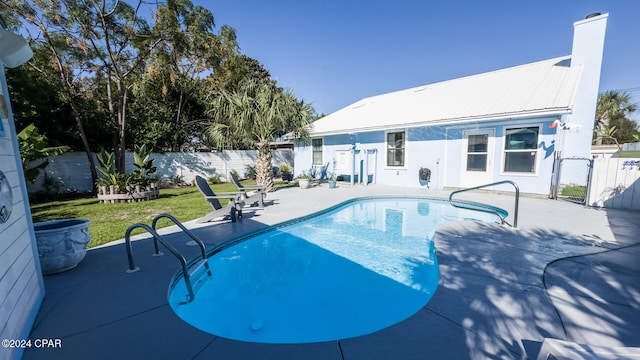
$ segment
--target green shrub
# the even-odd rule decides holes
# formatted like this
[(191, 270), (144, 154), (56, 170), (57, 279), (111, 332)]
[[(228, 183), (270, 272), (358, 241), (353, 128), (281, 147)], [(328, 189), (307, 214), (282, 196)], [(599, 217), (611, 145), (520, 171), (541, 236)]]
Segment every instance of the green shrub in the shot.
[[(32, 124), (30, 124), (17, 134), (17, 138), (21, 157), (23, 170), (25, 177), (28, 182), (33, 182), (39, 174), (48, 164), (47, 157), (61, 154), (69, 150), (68, 146), (47, 147), (48, 141), (46, 136), (39, 133), (37, 128)], [(34, 167), (30, 168), (29, 165), (31, 162), (40, 159), (45, 159), (45, 161)]]
[(245, 171), (245, 178), (248, 179), (255, 180), (256, 178), (256, 166), (254, 165), (247, 165)]
[(173, 186), (177, 186), (180, 187), (186, 185), (185, 181), (184, 180), (184, 176), (180, 175), (177, 175), (172, 178), (171, 178), (170, 182)]
[(221, 176), (217, 174), (214, 175), (209, 177), (208, 179), (208, 183), (211, 184), (218, 184), (222, 183)]

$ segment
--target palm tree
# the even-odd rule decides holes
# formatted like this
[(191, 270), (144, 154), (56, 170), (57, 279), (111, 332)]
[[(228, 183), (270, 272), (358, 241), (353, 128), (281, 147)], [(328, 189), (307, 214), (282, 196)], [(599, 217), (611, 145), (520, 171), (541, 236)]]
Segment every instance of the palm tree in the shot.
[(600, 145), (605, 142), (608, 144), (615, 143), (621, 151), (621, 145), (618, 141), (616, 134), (618, 130), (616, 126), (607, 125), (600, 130), (597, 130), (595, 134), (597, 139), (600, 143), (596, 145)]
[(596, 145), (602, 145), (602, 135), (613, 120), (614, 121), (625, 119), (628, 114), (637, 111), (637, 104), (631, 102), (631, 95), (627, 92), (615, 90), (611, 90), (600, 94), (597, 101), (596, 116), (594, 124), (594, 131), (596, 138)]
[(267, 191), (273, 191), (272, 158), (270, 148), (270, 142), (287, 133), (295, 133), (298, 137), (303, 139), (308, 137), (308, 129), (313, 116), (313, 110), (310, 105), (296, 99), (292, 93), (275, 86), (272, 81), (266, 81), (246, 80), (237, 92), (222, 91), (213, 102), (213, 121), (208, 127), (206, 132), (210, 142), (219, 148), (237, 148), (239, 144), (257, 149), (256, 178), (258, 184), (264, 186)]

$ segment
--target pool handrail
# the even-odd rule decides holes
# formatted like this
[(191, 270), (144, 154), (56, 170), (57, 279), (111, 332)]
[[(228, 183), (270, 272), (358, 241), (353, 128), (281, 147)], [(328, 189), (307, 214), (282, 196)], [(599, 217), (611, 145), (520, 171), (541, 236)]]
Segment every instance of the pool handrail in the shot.
[[(185, 282), (189, 295), (189, 301), (193, 301), (195, 297), (190, 279), (189, 273), (187, 267), (187, 262), (184, 256), (180, 253), (160, 236), (157, 231), (148, 225), (140, 223), (135, 223), (128, 228), (125, 234), (125, 242), (129, 265), (128, 273), (133, 273), (138, 271), (141, 269), (135, 266), (133, 258), (131, 242), (130, 236), (132, 231), (137, 228), (142, 228), (151, 234), (154, 238), (154, 244), (157, 246), (158, 243), (162, 244), (168, 250), (180, 261), (183, 274), (184, 274)], [(159, 253), (157, 247), (155, 255), (159, 255)]]
[[(201, 252), (202, 259), (207, 259), (206, 252), (206, 248), (204, 242), (198, 238), (190, 231), (179, 221), (175, 217), (171, 215), (166, 213), (162, 213), (154, 217), (152, 221), (152, 228), (157, 231), (157, 224), (160, 219), (165, 218), (171, 221), (181, 229), (183, 233), (187, 234), (192, 240), (196, 242), (199, 247)], [(209, 275), (211, 275), (208, 263), (204, 263), (208, 271)], [(158, 250), (157, 240), (156, 242), (154, 236), (154, 241), (156, 249), (156, 254)]]
[[(520, 196), (519, 189), (518, 185), (514, 182), (510, 180), (505, 180), (496, 182), (458, 190), (452, 192), (449, 196), (449, 203), (453, 206), (459, 208), (464, 208), (484, 212), (491, 213), (497, 215), (500, 219), (502, 224), (506, 224), (514, 228), (517, 228), (518, 222), (519, 196)], [(485, 209), (473, 207), (466, 206), (462, 203), (456, 204), (453, 196), (460, 193), (476, 190), (502, 184), (508, 184), (512, 185), (515, 189), (514, 218), (513, 225), (509, 224), (503, 216), (497, 210), (489, 209)]]

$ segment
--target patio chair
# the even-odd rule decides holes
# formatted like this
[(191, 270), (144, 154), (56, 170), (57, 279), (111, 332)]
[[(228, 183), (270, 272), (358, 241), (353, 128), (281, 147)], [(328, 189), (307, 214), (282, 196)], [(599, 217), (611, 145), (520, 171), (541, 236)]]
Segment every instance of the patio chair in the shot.
[[(236, 219), (242, 217), (242, 207), (246, 204), (242, 199), (243, 194), (239, 192), (226, 192), (214, 193), (205, 179), (197, 174), (195, 181), (198, 188), (213, 209), (210, 213), (199, 219), (195, 222), (200, 223), (208, 222), (218, 218), (229, 219), (233, 222), (236, 222)], [(229, 203), (225, 206), (221, 206), (220, 199), (229, 199)]]
[(264, 207), (264, 198), (266, 198), (266, 192), (264, 186), (258, 185), (252, 186), (242, 185), (237, 177), (234, 173), (230, 173), (231, 180), (238, 189), (243, 195), (242, 199), (248, 202), (253, 201), (252, 203), (253, 205), (258, 204), (260, 208)]

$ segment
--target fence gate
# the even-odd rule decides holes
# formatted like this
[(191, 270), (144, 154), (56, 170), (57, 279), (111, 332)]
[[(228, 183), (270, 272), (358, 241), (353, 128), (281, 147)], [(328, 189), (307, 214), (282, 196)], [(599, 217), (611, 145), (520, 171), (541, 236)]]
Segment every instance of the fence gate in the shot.
[(552, 179), (552, 183), (550, 193), (550, 198), (557, 199), (561, 199), (581, 204), (585, 204), (593, 164), (591, 159), (585, 158), (556, 158), (554, 164), (554, 171)]

